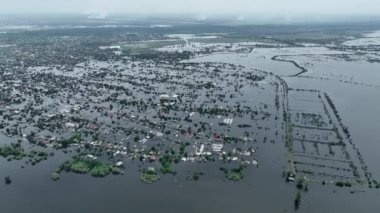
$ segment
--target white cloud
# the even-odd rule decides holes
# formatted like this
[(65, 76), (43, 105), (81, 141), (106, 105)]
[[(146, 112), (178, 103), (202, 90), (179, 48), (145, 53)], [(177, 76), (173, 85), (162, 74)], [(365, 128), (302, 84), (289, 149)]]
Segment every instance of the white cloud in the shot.
[(238, 21), (243, 21), (245, 19), (244, 16), (239, 16), (235, 19)]
[(81, 13), (88, 11), (103, 13), (115, 13), (138, 14), (150, 15), (151, 14), (189, 14), (218, 15), (223, 14), (243, 16), (246, 18), (253, 14), (278, 15), (286, 16), (289, 15), (317, 15), (336, 14), (340, 15), (365, 14), (378, 14), (380, 10), (380, 5), (379, 0), (264, 0), (168, 0), (0, 0), (0, 12), (40, 13), (59, 12)]

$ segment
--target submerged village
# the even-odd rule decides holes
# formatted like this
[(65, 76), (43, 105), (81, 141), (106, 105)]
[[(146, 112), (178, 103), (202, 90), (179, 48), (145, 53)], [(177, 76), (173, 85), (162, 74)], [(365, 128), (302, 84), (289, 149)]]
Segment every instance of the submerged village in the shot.
[[(94, 50), (101, 53), (101, 60), (85, 59), (77, 64), (71, 55), (48, 55), (55, 50), (40, 49), (21, 44), (19, 45), (2, 47), (8, 51), (2, 51), (8, 61), (3, 61), (1, 76), (1, 132), (9, 143), (0, 145), (0, 155), (9, 161), (16, 160), (25, 161), (25, 166), (32, 166), (54, 155), (55, 151), (62, 151), (73, 158), (63, 163), (51, 174), (52, 180), (59, 180), (61, 172), (71, 172), (90, 175), (96, 177), (103, 177), (111, 174), (119, 175), (124, 173), (124, 165), (131, 161), (142, 161), (140, 180), (145, 183), (152, 183), (159, 180), (160, 175), (177, 174), (174, 165), (179, 164), (205, 163), (218, 161), (223, 162), (220, 167), (222, 177), (236, 181), (243, 179), (245, 167), (258, 167), (259, 163), (255, 158), (257, 140), (272, 142), (279, 140), (282, 136), (278, 129), (270, 128), (274, 124), (283, 122), (280, 111), (279, 83), (276, 78), (264, 72), (252, 72), (234, 64), (211, 63), (182, 63), (177, 61), (186, 53), (169, 54), (174, 59), (140, 59), (124, 55), (118, 46), (100, 46)], [(203, 173), (195, 171), (187, 178), (197, 181)], [(43, 66), (40, 58), (56, 65)], [(6, 182), (10, 184), (11, 178), (6, 176)], [(67, 46), (70, 53), (74, 47)]]
[[(244, 39), (226, 34), (176, 34), (144, 32), (126, 33), (126, 29), (105, 30), (100, 28), (74, 29), (33, 30), (0, 34), (0, 156), (9, 161), (22, 161), (21, 169), (34, 166), (59, 155), (64, 159), (49, 175), (53, 181), (65, 181), (65, 175), (69, 173), (93, 177), (103, 177), (131, 172), (128, 165), (134, 164), (139, 173), (139, 181), (145, 184), (155, 184), (165, 176), (174, 177), (184, 170), (185, 181), (202, 181), (203, 177), (208, 175), (206, 170), (200, 169), (195, 165), (211, 165), (219, 170), (219, 178), (231, 182), (243, 180), (247, 172), (256, 172), (262, 163), (270, 165), (270, 158), (283, 154), (283, 165), (276, 165), (285, 183), (294, 184), (298, 190), (293, 203), (298, 208), (302, 202), (301, 193), (307, 192), (309, 184), (329, 185), (339, 188), (352, 188), (351, 193), (360, 192), (363, 188), (378, 189), (380, 184), (372, 174), (328, 93), (320, 90), (289, 87), (284, 78), (297, 78), (308, 71), (309, 64), (298, 63), (296, 56), (291, 57), (287, 51), (298, 50), (302, 56), (308, 55), (300, 48), (310, 46), (287, 42), (281, 42), (265, 37)], [(204, 57), (216, 55), (224, 57), (234, 54), (242, 58), (256, 51), (273, 54), (268, 60), (289, 65), (299, 69), (298, 73), (284, 75), (235, 63), (203, 61)], [(317, 47), (315, 51), (327, 57), (354, 60), (345, 51), (358, 51), (358, 47), (328, 45), (330, 49)], [(1, 173), (3, 179), (7, 185), (17, 184), (10, 175)], [(373, 84), (358, 83), (351, 79), (342, 83), (371, 87), (378, 87)], [(271, 151), (262, 144), (275, 144), (285, 151)], [(325, 79), (334, 81), (335, 75), (325, 75)], [(379, 63), (377, 55), (370, 63)]]

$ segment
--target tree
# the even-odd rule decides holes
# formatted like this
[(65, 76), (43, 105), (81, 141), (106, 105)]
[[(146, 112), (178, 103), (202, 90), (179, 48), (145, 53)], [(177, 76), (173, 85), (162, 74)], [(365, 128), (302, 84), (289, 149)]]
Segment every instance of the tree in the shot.
[(301, 204), (301, 194), (298, 190), (296, 196), (296, 197), (294, 201), (295, 206), (296, 210), (299, 209), (299, 208)]
[(303, 190), (303, 185), (304, 179), (299, 179), (296, 186), (297, 186), (297, 188), (301, 190), (302, 188)]

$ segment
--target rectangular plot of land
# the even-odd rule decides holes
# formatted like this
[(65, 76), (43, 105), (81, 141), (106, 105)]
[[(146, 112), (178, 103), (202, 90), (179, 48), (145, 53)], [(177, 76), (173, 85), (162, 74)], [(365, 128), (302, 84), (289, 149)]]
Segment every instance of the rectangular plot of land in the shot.
[(292, 113), (293, 112), (301, 112), (318, 113), (324, 113), (324, 110), (322, 102), (309, 101), (297, 100), (289, 100), (289, 107)]
[(342, 160), (346, 161), (350, 161), (350, 160), (344, 152), (344, 147), (340, 146), (331, 146), (332, 155), (334, 159)]
[(318, 144), (319, 154), (320, 156), (329, 157), (333, 157), (333, 154), (335, 153), (332, 153), (333, 149), (332, 151), (332, 147), (326, 144)]
[(314, 180), (317, 179), (321, 181), (324, 180), (326, 181), (331, 180), (335, 181), (340, 180), (345, 180), (352, 181), (357, 179), (352, 175), (338, 174), (333, 174), (325, 172), (316, 172), (309, 169), (304, 170), (296, 169), (297, 174), (299, 174), (299, 176), (306, 176), (307, 178), (314, 179)]
[(306, 91), (300, 91), (292, 90), (294, 91), (289, 91), (288, 95), (290, 100), (298, 100), (315, 101), (320, 101), (320, 98), (317, 96), (321, 93), (316, 92)]
[(339, 141), (336, 132), (332, 130), (324, 130), (318, 129), (306, 128), (295, 126), (293, 126), (293, 138), (296, 139), (304, 140), (309, 141), (319, 141), (323, 143), (338, 143)]
[(292, 124), (299, 126), (311, 127), (316, 128), (327, 128), (332, 129), (333, 127), (332, 123), (331, 123), (329, 118), (326, 114), (322, 113), (308, 112), (297, 111), (293, 111), (291, 116), (291, 120)]
[(294, 161), (297, 162), (312, 164), (316, 164), (315, 163), (332, 167), (349, 168), (349, 161), (340, 160), (340, 159), (327, 158), (320, 156), (316, 156), (304, 154), (298, 154), (296, 153), (294, 157)]
[(324, 112), (324, 109), (323, 104), (320, 99), (316, 93), (306, 92), (301, 92), (297, 91), (299, 92), (290, 92), (288, 96), (289, 98), (289, 107), (291, 111), (308, 112)]
[(311, 143), (303, 142), (305, 149), (305, 153), (313, 155), (319, 155), (318, 151), (316, 147), (315, 143)]
[(336, 167), (317, 164), (317, 163), (312, 164), (296, 163), (295, 165), (297, 170), (305, 171), (309, 171), (318, 174), (323, 174), (323, 173), (336, 176), (344, 176), (348, 177), (353, 178), (353, 174), (351, 169), (347, 168)]
[(303, 145), (301, 141), (293, 141), (293, 146), (294, 152), (298, 152), (303, 153), (306, 151), (304, 146)]

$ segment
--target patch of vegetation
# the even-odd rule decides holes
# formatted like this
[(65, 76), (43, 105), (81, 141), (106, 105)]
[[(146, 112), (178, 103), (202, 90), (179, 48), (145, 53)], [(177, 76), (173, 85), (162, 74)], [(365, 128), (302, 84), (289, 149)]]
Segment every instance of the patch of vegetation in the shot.
[(21, 158), (25, 156), (24, 150), (21, 145), (20, 143), (13, 143), (9, 145), (5, 144), (6, 145), (0, 145), (0, 156), (7, 158), (8, 156), (12, 156)]
[(187, 177), (186, 179), (190, 181), (197, 181), (201, 178), (199, 177), (205, 175), (203, 174), (205, 173), (201, 172), (194, 171), (191, 175), (187, 176)]
[(228, 179), (234, 181), (238, 181), (242, 179), (243, 178), (243, 174), (242, 173), (232, 172), (228, 174), (227, 177)]
[(29, 153), (25, 152), (21, 144), (19, 143), (12, 143), (8, 145), (0, 145), (0, 156), (1, 156), (8, 159), (8, 161), (15, 160), (20, 160), (24, 158), (25, 157), (29, 157), (29, 162), (33, 165), (43, 160), (46, 160), (48, 156), (48, 153), (43, 151), (39, 151), (31, 150)]
[(176, 173), (171, 167), (171, 165), (174, 159), (173, 160), (173, 156), (169, 155), (164, 155), (164, 156), (160, 158), (161, 168), (160, 167), (160, 172), (164, 174), (176, 174)]
[(53, 181), (56, 181), (60, 179), (60, 177), (59, 173), (53, 172), (55, 173), (52, 173), (51, 177)]
[(31, 164), (33, 165), (42, 161), (43, 160), (47, 160), (48, 154), (49, 153), (42, 151), (38, 151), (32, 150), (27, 154), (29, 155), (27, 155), (30, 159)]
[(62, 147), (63, 148), (67, 148), (70, 144), (77, 143), (81, 141), (81, 134), (77, 134), (75, 135), (74, 135), (71, 137), (70, 138), (58, 141), (58, 142)]
[(141, 175), (140, 177), (140, 181), (147, 184), (151, 184), (159, 180), (161, 178), (158, 176), (158, 172), (153, 168), (149, 168), (151, 169), (145, 169)]
[(221, 167), (220, 170), (223, 171), (227, 179), (234, 181), (238, 181), (242, 179), (243, 179), (244, 176), (243, 171), (243, 167), (241, 164), (238, 168), (234, 168), (230, 170), (229, 170), (226, 168)]
[(36, 158), (34, 157), (43, 158), (47, 158), (48, 154), (49, 153), (42, 151), (38, 151), (32, 150), (28, 153), (28, 157), (31, 158)]
[(304, 179), (299, 179), (296, 186), (298, 186), (296, 187), (300, 190), (304, 188), (303, 183), (304, 185)]
[(7, 184), (11, 184), (12, 180), (10, 177), (11, 176), (6, 176), (5, 179), (5, 183)]
[(301, 198), (301, 194), (298, 190), (296, 196), (296, 197), (294, 201), (295, 208), (296, 210), (299, 209), (299, 208), (301, 204), (301, 200), (302, 202)]
[(183, 155), (185, 152), (186, 144), (181, 144), (179, 152), (180, 155)]
[(253, 75), (255, 74), (249, 73), (246, 78), (249, 80), (254, 81), (261, 81), (265, 79), (265, 77), (263, 76)]
[(112, 170), (112, 167), (108, 165), (103, 163), (99, 163), (99, 164), (94, 166), (94, 167), (91, 168), (90, 175), (94, 177), (104, 177), (110, 174)]
[(327, 124), (324, 120), (322, 116), (323, 115), (312, 113), (307, 113), (301, 112), (303, 113), (297, 113), (296, 116), (296, 120), (302, 124), (303, 125), (310, 125), (318, 127), (323, 127), (327, 126)]
[(342, 182), (344, 181), (337, 181), (335, 184), (336, 186), (341, 187), (351, 187), (352, 185), (352, 183), (348, 181)]
[(91, 169), (89, 164), (85, 161), (81, 161), (77, 160), (72, 163), (71, 164), (69, 168), (70, 168), (70, 171), (77, 173), (88, 173)]
[(113, 174), (119, 174), (123, 172), (118, 168), (114, 167), (107, 163), (99, 161), (93, 160), (85, 160), (78, 158), (77, 158), (72, 161), (65, 162), (65, 163), (61, 165), (57, 171), (57, 173), (62, 172), (60, 171), (72, 172), (80, 174), (85, 174), (89, 173), (91, 176), (96, 177), (103, 177), (107, 176), (112, 173)]
[(238, 127), (241, 128), (251, 128), (251, 125), (247, 124), (238, 124)]
[(375, 180), (372, 181), (375, 186), (376, 189), (379, 189), (380, 187), (380, 182), (379, 182)]
[(116, 175), (123, 174), (123, 173), (122, 169), (121, 169), (117, 167), (112, 167), (111, 171), (112, 173), (112, 174)]

